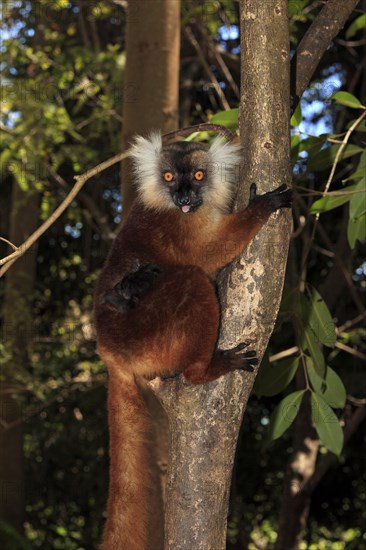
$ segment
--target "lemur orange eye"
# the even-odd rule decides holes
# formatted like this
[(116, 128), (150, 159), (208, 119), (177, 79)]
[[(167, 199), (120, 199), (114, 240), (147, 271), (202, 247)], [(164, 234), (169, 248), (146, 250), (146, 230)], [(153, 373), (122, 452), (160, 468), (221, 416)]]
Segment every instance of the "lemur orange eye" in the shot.
[(170, 172), (168, 171), (163, 173), (163, 177), (166, 182), (170, 182), (174, 179), (174, 175)]
[(205, 175), (204, 171), (201, 170), (197, 171), (194, 175), (195, 179), (198, 181), (202, 181), (204, 179)]

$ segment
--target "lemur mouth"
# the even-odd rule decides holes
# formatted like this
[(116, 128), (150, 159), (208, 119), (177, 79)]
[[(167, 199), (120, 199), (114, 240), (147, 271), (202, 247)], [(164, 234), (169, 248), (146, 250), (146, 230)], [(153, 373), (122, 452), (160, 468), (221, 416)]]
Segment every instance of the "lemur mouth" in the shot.
[(203, 202), (202, 199), (198, 199), (194, 202), (189, 204), (179, 205), (178, 205), (181, 211), (185, 214), (190, 213), (196, 210), (202, 203)]

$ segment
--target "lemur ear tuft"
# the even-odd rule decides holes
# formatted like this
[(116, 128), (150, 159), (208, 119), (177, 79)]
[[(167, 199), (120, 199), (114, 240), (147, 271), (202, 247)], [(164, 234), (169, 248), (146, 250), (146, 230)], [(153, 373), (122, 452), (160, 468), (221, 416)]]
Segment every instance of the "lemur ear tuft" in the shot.
[(241, 163), (242, 155), (242, 149), (240, 143), (227, 142), (224, 138), (219, 136), (214, 139), (209, 149), (211, 155), (215, 162), (221, 163), (225, 163), (227, 165), (238, 165)]
[(132, 143), (130, 155), (135, 166), (148, 165), (153, 163), (155, 167), (156, 162), (156, 158), (160, 155), (162, 148), (162, 137), (160, 131), (154, 131), (146, 138), (142, 136), (136, 136), (133, 143)]

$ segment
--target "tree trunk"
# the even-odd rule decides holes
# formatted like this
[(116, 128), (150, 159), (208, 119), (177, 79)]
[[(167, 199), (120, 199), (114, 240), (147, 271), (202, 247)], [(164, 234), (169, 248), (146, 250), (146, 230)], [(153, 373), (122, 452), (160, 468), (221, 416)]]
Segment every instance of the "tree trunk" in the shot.
[[(122, 142), (123, 148), (127, 148), (135, 134), (145, 135), (152, 130), (159, 130), (165, 133), (178, 128), (179, 72), (180, 50), (180, 0), (135, 0), (129, 3), (126, 35), (126, 64), (123, 91), (123, 131)], [(154, 434), (152, 475), (153, 499), (151, 524), (149, 528), (149, 538), (151, 549), (161, 549), (163, 545), (164, 518), (163, 503), (168, 451), (168, 425), (166, 416), (159, 402), (151, 391), (146, 391), (144, 396), (153, 422)], [(122, 191), (123, 211), (127, 212), (135, 197), (130, 159), (126, 159), (122, 165)]]
[[(242, 418), (254, 380), (254, 374), (236, 373), (200, 387), (186, 386), (180, 381), (162, 383), (156, 380), (152, 384), (168, 413), (171, 430), (171, 453), (169, 465), (167, 492), (165, 550), (208, 549), (223, 550), (226, 544), (226, 525), (230, 484), (237, 438)], [(241, 63), (242, 83), (240, 113), (240, 123), (244, 154), (244, 166), (243, 183), (236, 207), (242, 208), (246, 204), (250, 182), (256, 181), (261, 192), (267, 191), (282, 183), (290, 183), (289, 114), (289, 45), (287, 11), (287, 1), (277, 1), (272, 11), (260, 0), (241, 0)], [(274, 216), (253, 242), (246, 253), (221, 277), (222, 329), (220, 348), (229, 348), (241, 341), (251, 342), (261, 358), (267, 345), (277, 314), (283, 283), (290, 229), (290, 213), (281, 212)]]
[[(178, 128), (179, 68), (180, 42), (180, 0), (135, 0), (129, 3), (126, 37), (126, 66), (124, 78), (123, 115), (123, 147), (127, 147), (135, 133), (144, 135), (152, 130), (160, 130), (164, 133)], [(123, 209), (128, 209), (132, 203), (135, 195), (131, 177), (131, 164), (128, 160), (123, 162), (122, 179)]]
[[(29, 363), (29, 346), (34, 335), (32, 328), (33, 322), (31, 308), (31, 303), (33, 296), (35, 273), (36, 248), (34, 247), (28, 253), (17, 261), (7, 273), (4, 288), (3, 331), (6, 350), (11, 358), (1, 366), (0, 393), (1, 402), (0, 419), (0, 517), (13, 526), (19, 533), (23, 531), (25, 502), (24, 497), (23, 449), (23, 428), (21, 422), (11, 429), (6, 427), (22, 417), (22, 408), (15, 396), (20, 387), (18, 378)], [(12, 243), (19, 245), (36, 229), (39, 217), (38, 212), (39, 197), (37, 193), (28, 191), (24, 193), (15, 181), (13, 187), (9, 239)]]

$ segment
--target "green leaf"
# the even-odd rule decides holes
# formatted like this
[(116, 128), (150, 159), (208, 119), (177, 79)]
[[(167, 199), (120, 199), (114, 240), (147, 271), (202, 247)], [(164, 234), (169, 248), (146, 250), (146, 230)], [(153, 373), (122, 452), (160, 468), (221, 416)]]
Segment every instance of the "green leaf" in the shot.
[(347, 235), (349, 244), (353, 250), (358, 239), (361, 243), (362, 242), (366, 241), (366, 214), (356, 219), (349, 218), (347, 231)]
[(325, 302), (322, 297), (315, 288), (312, 287), (309, 292), (309, 299), (311, 304), (311, 308), (309, 314), (308, 321), (316, 336), (319, 341), (326, 346), (330, 347), (334, 347), (336, 340), (335, 326), (329, 310)]
[(313, 361), (316, 370), (321, 377), (323, 377), (325, 373), (325, 362), (324, 357), (320, 349), (319, 344), (314, 333), (309, 326), (304, 328), (303, 339), (301, 345), (302, 349), (307, 351), (310, 355)]
[(298, 413), (305, 390), (301, 390), (292, 393), (287, 396), (281, 401), (273, 412), (271, 416), (268, 435), (271, 440), (277, 439), (287, 430), (294, 420)]
[(340, 91), (341, 92), (337, 92), (331, 96), (331, 99), (334, 99), (336, 103), (347, 106), (353, 108), (362, 108), (363, 106), (361, 102), (353, 95), (348, 92), (344, 92)]
[(346, 400), (346, 389), (341, 379), (335, 371), (328, 366), (326, 367), (325, 379), (321, 378), (312, 366), (311, 361), (306, 361), (307, 371), (310, 381), (315, 392), (319, 395), (333, 408), (344, 408)]
[(238, 126), (238, 120), (239, 108), (229, 110), (220, 112), (212, 116), (210, 120), (210, 123), (222, 125), (232, 130), (237, 130)]
[(320, 440), (326, 448), (337, 455), (339, 455), (343, 446), (343, 433), (337, 417), (330, 407), (323, 398), (313, 392), (311, 394), (311, 399), (312, 419)]
[[(343, 191), (337, 191), (328, 193), (327, 195), (318, 200), (313, 203), (310, 209), (310, 214), (320, 213), (331, 210), (340, 206), (351, 200), (353, 196), (352, 192), (357, 190), (357, 184), (344, 188), (345, 194), (339, 194)], [(358, 195), (360, 193), (355, 193)]]
[(265, 396), (272, 396), (279, 393), (285, 389), (294, 377), (298, 368), (299, 360), (299, 356), (288, 358), (280, 361), (275, 364), (262, 360), (260, 368), (254, 384), (254, 391), (258, 397)]
[(366, 213), (366, 176), (364, 176), (356, 185), (355, 187), (358, 192), (351, 196), (349, 214), (351, 219), (354, 220), (358, 219), (361, 216)]
[(366, 14), (361, 15), (355, 19), (353, 21), (349, 26), (346, 32), (345, 36), (347, 40), (348, 40), (353, 37), (360, 30), (364, 29), (366, 26)]
[[(313, 171), (321, 171), (326, 169), (332, 166), (338, 152), (340, 145), (333, 145), (321, 150), (317, 153), (309, 157), (308, 166), (308, 170)], [(352, 144), (348, 144), (343, 150), (341, 156), (339, 160), (348, 158), (363, 152), (363, 148)]]
[(295, 134), (291, 136), (290, 144), (291, 148), (291, 162), (294, 166), (298, 159), (301, 141), (301, 137), (297, 134)]
[(299, 102), (290, 120), (291, 127), (292, 126), (299, 126), (302, 121), (302, 115), (301, 106), (300, 102)]
[(310, 323), (310, 319), (312, 316), (312, 303), (302, 294), (298, 294), (294, 307), (298, 321), (298, 339), (301, 350), (306, 354), (311, 356), (315, 368), (320, 376), (324, 376), (325, 370), (325, 364), (324, 357), (320, 349), (319, 342), (317, 336), (311, 327)]

